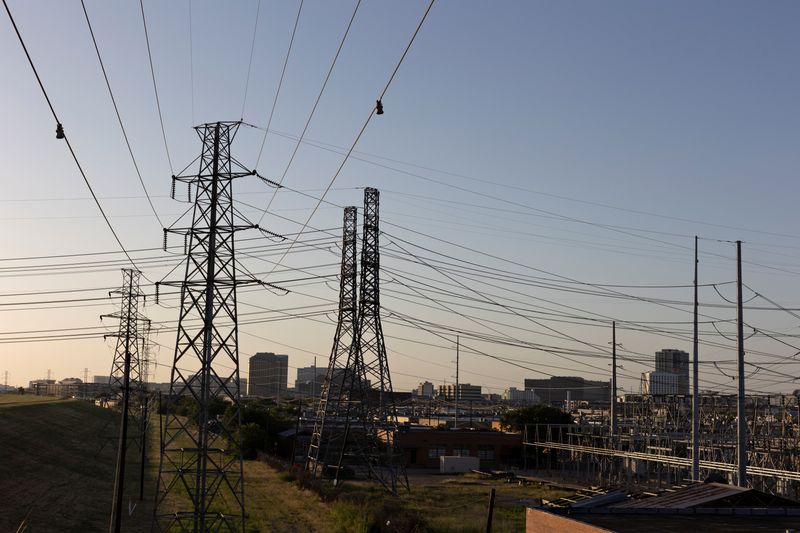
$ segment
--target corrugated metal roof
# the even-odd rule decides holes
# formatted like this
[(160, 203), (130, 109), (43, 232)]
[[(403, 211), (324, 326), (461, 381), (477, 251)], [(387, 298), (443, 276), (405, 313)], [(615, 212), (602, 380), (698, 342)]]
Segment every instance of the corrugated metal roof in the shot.
[(753, 490), (748, 488), (718, 483), (699, 483), (685, 488), (651, 497), (631, 500), (610, 506), (614, 508), (667, 509), (685, 509)]

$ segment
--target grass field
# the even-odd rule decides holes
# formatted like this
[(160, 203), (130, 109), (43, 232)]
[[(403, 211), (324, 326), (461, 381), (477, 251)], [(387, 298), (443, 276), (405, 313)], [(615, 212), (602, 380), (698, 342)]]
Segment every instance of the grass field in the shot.
[[(401, 492), (398, 497), (392, 497), (377, 486), (360, 482), (352, 482), (344, 486), (338, 501), (332, 505), (340, 524), (345, 513), (359, 517), (363, 523), (383, 526), (381, 531), (423, 531), (436, 533), (455, 532), (485, 532), (491, 489), (496, 491), (492, 530), (499, 533), (525, 531), (524, 501), (539, 498), (552, 499), (570, 494), (572, 491), (533, 485), (526, 486), (501, 480), (486, 480), (472, 474), (458, 476), (410, 475), (411, 492)], [(352, 531), (368, 531), (354, 527)]]
[[(0, 394), (0, 531), (15, 531), (24, 520), (28, 532), (91, 532), (108, 530), (113, 485), (117, 426), (115, 413), (82, 401)], [(358, 533), (370, 531), (370, 525), (384, 531), (484, 532), (490, 489), (497, 491), (494, 519), (494, 532), (524, 531), (524, 508), (520, 500), (542, 497), (555, 499), (569, 491), (480, 479), (471, 475), (451, 477), (429, 475), (411, 476), (412, 491), (393, 498), (377, 487), (363, 482), (347, 482), (334, 500), (325, 502), (314, 492), (300, 488), (288, 472), (280, 472), (260, 461), (245, 462), (245, 499), (248, 516), (247, 533), (288, 532), (323, 532)], [(155, 453), (157, 432), (152, 432), (150, 449), (151, 461), (145, 473), (145, 500), (138, 503), (138, 448), (130, 448), (125, 504), (134, 507), (123, 518), (123, 531), (149, 531), (157, 462)]]
[[(112, 412), (85, 402), (30, 396), (2, 395), (0, 402), (0, 494), (3, 500), (0, 515), (0, 531), (15, 531), (25, 521), (29, 532), (82, 532), (107, 530), (113, 492), (117, 421)], [(134, 509), (125, 531), (145, 531), (143, 518), (150, 512), (148, 505), (139, 505)], [(138, 469), (132, 469), (128, 488), (132, 498), (138, 487)]]

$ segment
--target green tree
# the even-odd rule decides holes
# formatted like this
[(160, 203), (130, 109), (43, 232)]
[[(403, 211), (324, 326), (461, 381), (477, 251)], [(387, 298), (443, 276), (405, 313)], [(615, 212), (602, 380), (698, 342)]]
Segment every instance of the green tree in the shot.
[(242, 449), (242, 454), (244, 459), (255, 459), (257, 456), (257, 452), (259, 449), (263, 449), (266, 436), (266, 433), (262, 427), (255, 423), (248, 423), (241, 426), (240, 434)]
[(571, 415), (560, 410), (560, 409), (543, 404), (508, 411), (501, 416), (501, 426), (504, 430), (511, 431), (523, 431), (525, 425), (542, 424), (571, 424), (573, 421)]

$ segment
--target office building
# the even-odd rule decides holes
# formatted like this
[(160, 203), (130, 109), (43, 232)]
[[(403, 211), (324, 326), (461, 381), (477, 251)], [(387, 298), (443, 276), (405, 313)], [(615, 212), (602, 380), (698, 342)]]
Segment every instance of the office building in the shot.
[[(474, 401), (479, 402), (483, 400), (480, 386), (477, 386), (466, 383), (458, 383), (458, 402), (465, 402)], [(452, 384), (448, 384), (446, 385), (440, 385), (438, 389), (438, 398), (447, 401), (454, 401), (456, 398), (456, 387)]]
[(260, 352), (252, 356), (249, 360), (249, 395), (261, 397), (285, 397), (287, 393), (288, 369), (288, 355), (269, 352)]
[(319, 397), (326, 377), (327, 369), (320, 367), (313, 366), (309, 367), (297, 368), (297, 374), (294, 386), (296, 395), (304, 397)]
[(679, 394), (679, 375), (669, 372), (658, 371), (643, 372), (641, 379), (641, 394), (647, 396), (655, 396), (674, 395)]
[(689, 356), (688, 352), (676, 349), (663, 349), (655, 353), (655, 370), (658, 372), (664, 372), (673, 374), (678, 377), (677, 384), (677, 391), (673, 394), (685, 395), (689, 395)]
[(543, 402), (553, 406), (562, 407), (568, 399), (573, 402), (611, 402), (610, 381), (594, 381), (575, 376), (553, 376), (546, 379), (524, 379), (524, 386), (525, 390), (533, 390), (538, 398)]
[(417, 388), (412, 391), (413, 395), (420, 398), (433, 398), (435, 390), (434, 385), (430, 382), (426, 381), (418, 384)]
[(530, 389), (520, 390), (514, 387), (511, 387), (503, 392), (503, 400), (515, 403), (530, 404), (534, 404), (539, 402), (539, 399), (534, 390)]

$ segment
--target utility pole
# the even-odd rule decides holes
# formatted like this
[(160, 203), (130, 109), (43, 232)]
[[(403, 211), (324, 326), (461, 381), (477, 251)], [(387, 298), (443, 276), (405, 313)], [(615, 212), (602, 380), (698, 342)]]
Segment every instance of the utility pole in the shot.
[(741, 241), (737, 240), (737, 317), (738, 359), (738, 385), (737, 408), (737, 455), (738, 473), (737, 486), (746, 487), (747, 483), (746, 473), (747, 469), (747, 433), (745, 403), (744, 348), (743, 321), (742, 276), (741, 247)]
[[(235, 256), (235, 236), (238, 231), (261, 228), (246, 219), (233, 205), (233, 183), (235, 179), (257, 174), (241, 165), (231, 154), (231, 145), (242, 122), (217, 122), (198, 125), (195, 129), (203, 144), (197, 174), (173, 176), (173, 182), (186, 183), (191, 195), (194, 190), (192, 223), (190, 227), (171, 227), (164, 230), (165, 246), (168, 233), (179, 234), (187, 245), (184, 280), (159, 283), (180, 288), (181, 302), (175, 351), (166, 406), (154, 517), (154, 530), (159, 531), (245, 531), (244, 481), (241, 441), (237, 431), (241, 424), (240, 382), (238, 336), (237, 288), (247, 284), (270, 285), (243, 275)], [(182, 398), (193, 402), (196, 416), (187, 418), (176, 414), (174, 402)], [(216, 417), (210, 409), (219, 400), (229, 403), (226, 417)]]
[(460, 345), (460, 336), (457, 335), (456, 354), (456, 364), (455, 387), (454, 394), (455, 404), (454, 429), (458, 429), (458, 420), (459, 398), (459, 367)]
[(692, 479), (696, 482), (700, 481), (699, 466), (699, 444), (700, 440), (699, 429), (699, 358), (698, 309), (698, 237), (695, 236), (694, 282), (693, 354), (693, 380), (692, 403)]
[(612, 370), (611, 397), (610, 408), (611, 428), (612, 446), (618, 434), (617, 417), (617, 354), (616, 331), (616, 322), (612, 321)]

